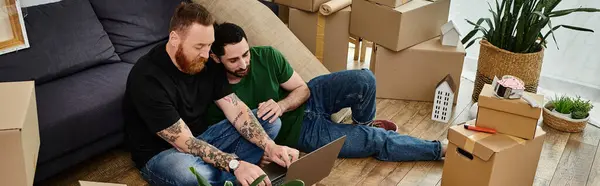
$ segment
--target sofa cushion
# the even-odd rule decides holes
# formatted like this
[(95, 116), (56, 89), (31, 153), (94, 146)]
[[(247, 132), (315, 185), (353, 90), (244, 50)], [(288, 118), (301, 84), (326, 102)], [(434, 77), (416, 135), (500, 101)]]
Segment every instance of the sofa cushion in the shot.
[(70, 152), (108, 135), (121, 131), (123, 127), (122, 102), (127, 77), (133, 65), (126, 63), (121, 62), (94, 67), (76, 74), (37, 86), (36, 90), (40, 138), (41, 143), (38, 162), (42, 163)]
[(26, 15), (24, 19), (27, 33), (31, 47), (26, 49), (0, 56), (0, 81), (36, 80), (37, 85), (53, 79), (71, 74), (99, 64), (119, 61), (111, 42), (95, 14), (88, 0), (64, 0), (59, 2), (25, 8)]
[(182, 1), (180, 0), (90, 0), (94, 9), (115, 47), (117, 53), (121, 54), (128, 51), (151, 44), (168, 37), (168, 32), (170, 21), (175, 9)]
[(141, 47), (135, 49), (121, 54), (119, 55), (122, 61), (133, 64), (137, 62), (139, 58), (145, 55), (146, 54), (153, 48), (157, 45), (163, 42), (167, 41), (167, 39), (163, 40), (161, 40), (157, 42)]

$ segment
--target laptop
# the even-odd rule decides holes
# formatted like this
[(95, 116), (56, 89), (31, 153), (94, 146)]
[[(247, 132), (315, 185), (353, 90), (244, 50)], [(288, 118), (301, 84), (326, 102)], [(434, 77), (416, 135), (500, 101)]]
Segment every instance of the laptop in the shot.
[(300, 157), (298, 160), (291, 164), (287, 170), (275, 163), (271, 163), (263, 168), (268, 177), (271, 181), (273, 186), (278, 186), (290, 181), (298, 179), (303, 181), (307, 185), (312, 185), (320, 181), (329, 175), (344, 143), (347, 136), (343, 136), (312, 152)]

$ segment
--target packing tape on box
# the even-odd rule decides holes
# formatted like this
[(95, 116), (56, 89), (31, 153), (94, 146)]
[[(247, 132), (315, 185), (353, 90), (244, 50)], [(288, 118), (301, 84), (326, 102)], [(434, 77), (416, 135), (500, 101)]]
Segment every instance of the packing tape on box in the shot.
[(317, 23), (316, 42), (316, 48), (315, 55), (320, 62), (323, 63), (324, 46), (325, 32), (326, 19), (325, 18), (322, 14), (318, 13), (317, 14)]
[(480, 132), (468, 136), (463, 149), (468, 152), (472, 154), (474, 149), (475, 142), (488, 137), (492, 135), (492, 134)]
[(480, 140), (482, 140), (493, 135), (502, 135), (506, 136), (511, 139), (518, 143), (519, 145), (523, 145), (526, 141), (524, 139), (517, 137), (509, 135), (501, 134), (492, 134), (480, 132), (478, 132), (469, 136), (468, 136), (463, 149), (464, 150), (472, 154), (473, 154), (474, 147), (476, 142)]

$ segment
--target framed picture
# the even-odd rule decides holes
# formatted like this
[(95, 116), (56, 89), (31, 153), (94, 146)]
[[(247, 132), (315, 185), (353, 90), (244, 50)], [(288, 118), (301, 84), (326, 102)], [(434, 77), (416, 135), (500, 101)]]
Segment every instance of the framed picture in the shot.
[(29, 47), (29, 44), (24, 24), (23, 16), (21, 11), (20, 4), (19, 0), (0, 0), (0, 55), (18, 50), (24, 49)]

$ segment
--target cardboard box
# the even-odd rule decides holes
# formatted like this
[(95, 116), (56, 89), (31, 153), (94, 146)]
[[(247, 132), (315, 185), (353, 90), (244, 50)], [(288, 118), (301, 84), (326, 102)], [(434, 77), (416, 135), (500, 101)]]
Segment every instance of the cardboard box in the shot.
[(376, 46), (373, 51), (371, 59), (371, 69), (374, 73), (377, 80), (377, 88), (376, 93), (378, 98), (398, 99), (409, 100), (433, 102), (437, 84), (449, 74), (456, 84), (455, 101), (459, 93), (460, 87), (460, 82), (464, 59), (466, 54), (464, 48), (461, 44), (457, 47), (442, 46), (438, 37), (399, 52), (395, 52), (380, 46)]
[(0, 83), (0, 146), (2, 149), (0, 152), (0, 179), (3, 185), (33, 185), (35, 170), (37, 163), (38, 152), (40, 143), (39, 136), (38, 122), (36, 100), (34, 84), (31, 80), (26, 82), (18, 82)]
[(317, 12), (313, 13), (291, 8), (290, 9), (290, 19), (289, 28), (304, 44), (323, 64), (329, 71), (334, 72), (348, 69), (347, 68), (347, 63), (349, 42), (348, 41), (350, 36), (348, 32), (351, 8), (350, 7), (346, 7), (330, 15), (325, 16)]
[(80, 186), (127, 186), (124, 184), (107, 183), (99, 182), (83, 181), (79, 181)]
[(396, 8), (392, 8), (364, 0), (353, 0), (350, 30), (351, 34), (364, 38), (394, 51), (399, 51), (409, 47), (428, 40), (440, 35), (440, 29), (448, 20), (450, 0), (437, 0), (433, 2), (426, 0), (413, 0), (403, 5)]
[[(498, 98), (494, 95), (492, 86), (489, 84), (485, 84), (479, 97), (477, 120), (476, 126), (496, 129), (498, 132), (507, 134), (527, 139), (533, 139), (535, 135), (538, 122), (542, 112), (542, 108), (532, 108), (527, 102), (522, 99), (511, 100)], [(538, 105), (543, 105), (544, 96), (526, 92), (524, 93), (537, 102)]]
[(280, 19), (284, 24), (288, 24), (289, 22), (289, 7), (282, 5), (278, 5), (278, 16)]
[(302, 10), (312, 12), (317, 12), (319, 9), (321, 4), (322, 4), (327, 2), (331, 0), (274, 0), (273, 2), (278, 4), (285, 5), (291, 8), (301, 9)]
[(369, 0), (378, 4), (384, 5), (389, 7), (394, 8), (398, 7), (411, 1), (412, 0)]
[[(443, 186), (464, 186), (468, 185), (479, 186), (519, 186), (532, 185), (534, 180), (538, 164), (546, 133), (540, 127), (537, 131), (533, 140), (526, 140), (512, 136), (498, 133), (494, 134), (482, 133), (464, 129), (463, 124), (449, 128), (448, 137), (449, 142), (443, 169), (441, 184)], [(468, 124), (475, 124), (474, 120), (466, 122)]]

